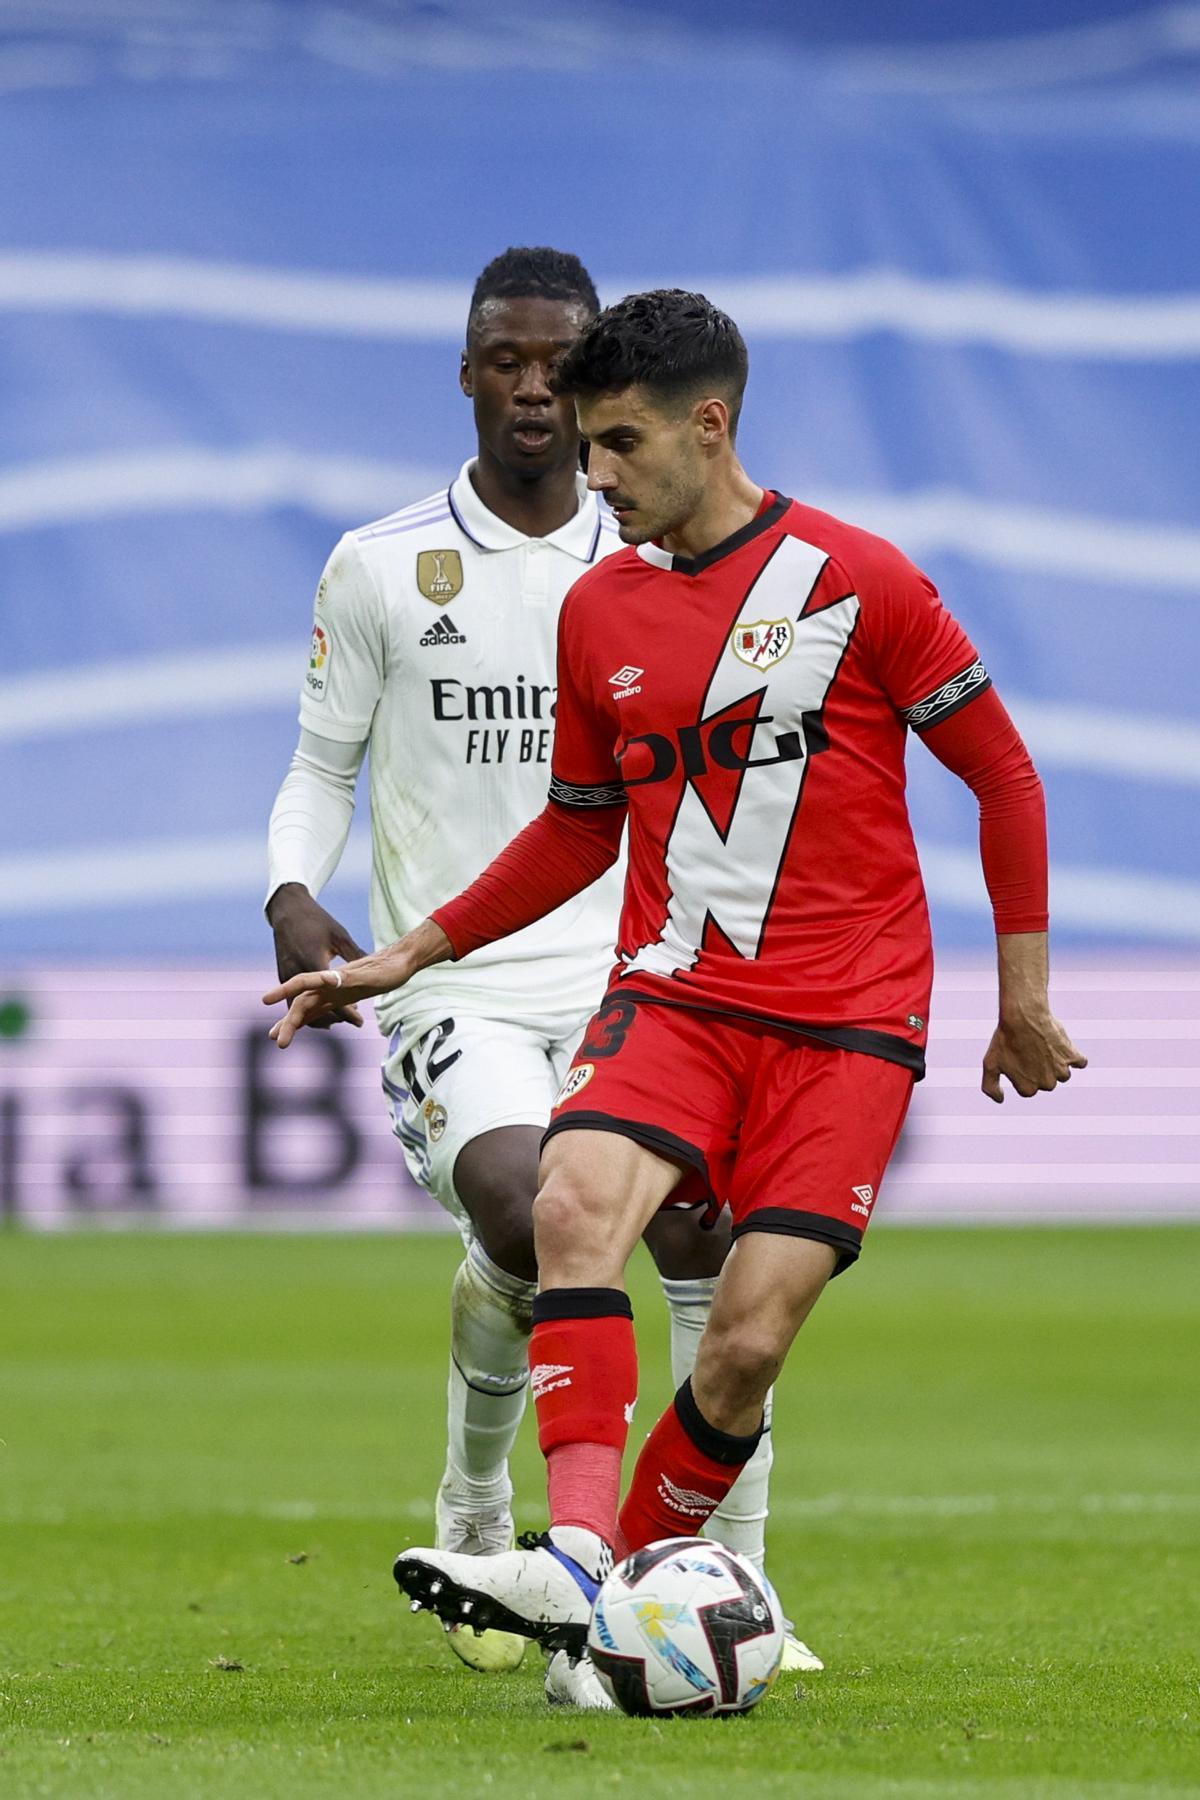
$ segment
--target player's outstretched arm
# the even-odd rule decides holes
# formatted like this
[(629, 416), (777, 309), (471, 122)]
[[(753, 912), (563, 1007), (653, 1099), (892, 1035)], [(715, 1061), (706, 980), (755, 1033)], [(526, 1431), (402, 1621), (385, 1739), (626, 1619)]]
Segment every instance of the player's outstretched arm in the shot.
[(995, 691), (988, 688), (942, 723), (921, 733), (934, 755), (970, 786), (979, 801), (981, 859), (996, 925), (999, 975), (999, 1021), (983, 1062), (982, 1091), (998, 1104), (1004, 1100), (1003, 1076), (1023, 1099), (1054, 1088), (1088, 1063), (1050, 1009), (1048, 991), (1047, 889), (1048, 885), (1045, 808), (1042, 786), (1020, 735)]
[(419, 970), (508, 936), (551, 912), (596, 880), (618, 857), (625, 805), (606, 806), (597, 813), (576, 815), (552, 801), (463, 893), (392, 945), (333, 970), (320, 968), (294, 975), (263, 995), (265, 1005), (288, 1001), (289, 1013), (271, 1029), (270, 1036), (285, 1049), (302, 1026), (323, 1023), (341, 1010), (403, 985)]
[(1039, 1091), (1049, 1092), (1070, 1079), (1072, 1070), (1086, 1068), (1088, 1063), (1050, 1009), (1048, 994), (1048, 943), (1045, 931), (998, 935), (999, 1021), (983, 1061), (982, 1091), (997, 1104), (1005, 1100), (1000, 1078), (1005, 1077), (1022, 1098), (1029, 1098)]
[(363, 955), (337, 969), (320, 968), (297, 974), (263, 994), (264, 1005), (288, 1002), (288, 1013), (272, 1027), (269, 1034), (280, 1048), (286, 1048), (303, 1026), (323, 1024), (348, 1009), (356, 1009), (359, 1002), (403, 986), (416, 971), (452, 957), (453, 949), (445, 931), (427, 919), (395, 943), (369, 955)]

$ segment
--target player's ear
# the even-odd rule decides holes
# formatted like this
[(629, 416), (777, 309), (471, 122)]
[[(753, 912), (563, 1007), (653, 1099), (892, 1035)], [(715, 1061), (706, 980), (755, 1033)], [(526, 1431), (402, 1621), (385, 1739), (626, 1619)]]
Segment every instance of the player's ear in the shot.
[(465, 347), (461, 353), (459, 375), (459, 381), (462, 392), (469, 398), (473, 397), (473, 386), (469, 354)]
[(728, 404), (716, 396), (699, 403), (696, 415), (701, 444), (706, 448), (714, 448), (729, 436), (730, 417)]

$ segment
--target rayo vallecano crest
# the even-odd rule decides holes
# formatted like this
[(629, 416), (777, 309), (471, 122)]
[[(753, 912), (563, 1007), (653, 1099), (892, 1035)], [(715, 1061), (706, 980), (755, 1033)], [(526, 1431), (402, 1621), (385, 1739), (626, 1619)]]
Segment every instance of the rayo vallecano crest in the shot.
[(456, 549), (421, 551), (417, 558), (417, 584), (422, 596), (436, 604), (444, 605), (460, 593), (464, 584), (464, 576), (460, 552)]
[(733, 629), (731, 646), (736, 656), (745, 663), (755, 668), (767, 668), (780, 661), (791, 649), (794, 639), (794, 627), (789, 619), (779, 619), (771, 621), (739, 622)]

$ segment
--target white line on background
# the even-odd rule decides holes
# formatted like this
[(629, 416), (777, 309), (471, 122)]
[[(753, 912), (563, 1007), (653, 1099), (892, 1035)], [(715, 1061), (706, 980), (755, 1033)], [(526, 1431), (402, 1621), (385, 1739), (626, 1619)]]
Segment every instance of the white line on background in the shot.
[[(246, 898), (259, 894), (265, 881), (265, 840), (254, 834), (233, 834), (135, 845), (116, 844), (30, 853), (0, 858), (0, 916), (93, 911), (113, 906), (160, 904), (177, 899)], [(1129, 875), (1122, 871), (1055, 864), (1052, 870), (1053, 913), (1060, 923), (1117, 935), (1128, 934), (1200, 943), (1200, 883)], [(930, 897), (944, 905), (973, 912), (990, 911), (976, 853), (923, 845), (921, 855)], [(351, 834), (338, 874), (362, 881), (370, 872), (370, 843), (364, 831)]]
[(1101, 1137), (1134, 1138), (1143, 1135), (1156, 1138), (1180, 1137), (1200, 1138), (1200, 1112), (1191, 1116), (1152, 1114), (1095, 1115), (1078, 1113), (1042, 1115), (1020, 1112), (1015, 1119), (1008, 1105), (998, 1108), (990, 1103), (965, 1114), (930, 1114), (916, 1103), (909, 1121), (913, 1139), (995, 1136), (1009, 1140), (1059, 1138), (1084, 1140)]
[[(1087, 1031), (1088, 1039), (1095, 1043), (1134, 1044), (1138, 1042), (1183, 1042), (1200, 1038), (1200, 1019), (1088, 1019), (1087, 1024), (1079, 1024), (1079, 1032)], [(929, 1030), (942, 1042), (971, 1042), (979, 1036), (980, 1019), (936, 1019)]]
[[(1109, 1068), (1092, 1066), (1079, 1079), (1086, 1082), (1087, 1089), (1150, 1090), (1190, 1090), (1200, 1088), (1200, 1066), (1176, 1066), (1158, 1068), (1132, 1067)], [(960, 1068), (932, 1067), (927, 1070), (923, 1085), (926, 1090), (939, 1089), (978, 1090), (981, 1078), (980, 1065), (987, 1035), (986, 1028), (981, 1027), (980, 1061)], [(1036, 1104), (1017, 1101), (1011, 1093), (1008, 1100), (1015, 1105)]]
[[(50, 669), (9, 679), (0, 716), (0, 743), (77, 735), (91, 730), (255, 712), (296, 705), (307, 647), (307, 615), (298, 611), (296, 638), (290, 642), (206, 646), (201, 652), (157, 654)], [(1183, 786), (1200, 785), (1200, 729), (1185, 721), (1067, 705), (1053, 706), (1010, 694), (1008, 701), (1034, 756), (1046, 767), (1062, 766)]]
[[(985, 345), (1021, 354), (1128, 361), (1172, 361), (1200, 356), (1200, 295), (1191, 291), (1153, 296), (1033, 289), (912, 274), (889, 267), (872, 266), (846, 272), (734, 278), (712, 273), (679, 276), (681, 284), (699, 289), (730, 311), (751, 336), (843, 341), (879, 331), (951, 345)], [(11, 249), (0, 254), (0, 309), (174, 318), (341, 337), (459, 344), (471, 294), (464, 282), (363, 276), (155, 255)], [(604, 281), (607, 299), (650, 285), (644, 275)]]
[[(349, 527), (441, 488), (448, 472), (361, 456), (335, 455), (268, 444), (227, 449), (166, 444), (151, 450), (114, 452), (0, 469), (0, 533), (73, 526), (108, 518), (186, 511), (243, 513), (293, 507)], [(1136, 590), (1200, 593), (1200, 531), (1170, 524), (1117, 519), (995, 500), (950, 489), (936, 488), (900, 493), (805, 489), (803, 499), (898, 541), (918, 557), (949, 553), (990, 567)], [(1055, 729), (1067, 750), (1078, 736), (1105, 732), (1106, 714), (1079, 707), (1065, 717), (1053, 712), (1041, 718), (1047, 733)], [(1153, 742), (1144, 753), (1153, 764), (1163, 751)], [(1033, 701), (1029, 716), (1039, 722)]]

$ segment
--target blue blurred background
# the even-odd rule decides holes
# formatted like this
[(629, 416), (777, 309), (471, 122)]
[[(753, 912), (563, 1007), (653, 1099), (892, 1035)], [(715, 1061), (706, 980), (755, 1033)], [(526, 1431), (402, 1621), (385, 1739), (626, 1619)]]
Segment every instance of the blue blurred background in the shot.
[[(359, 0), (14, 0), (0, 9), (0, 583), (4, 653), (0, 954), (4, 961), (267, 956), (261, 912), (266, 814), (291, 750), (315, 578), (339, 532), (443, 484), (473, 447), (455, 371), (470, 280), (507, 243), (549, 242), (581, 253), (607, 297), (662, 282), (701, 286), (740, 319), (753, 352), (743, 451), (754, 476), (890, 534), (928, 569), (979, 642), (1038, 759), (1051, 797), (1056, 940), (1063, 946), (1186, 946), (1200, 941), (1197, 471), (1200, 466), (1200, 5), (1106, 0), (974, 0), (972, 5), (683, 0), (447, 0), (446, 5)], [(991, 938), (969, 796), (917, 749), (910, 760), (913, 808), (942, 947), (983, 948)], [(365, 934), (365, 818), (333, 893), (349, 924)]]

